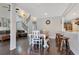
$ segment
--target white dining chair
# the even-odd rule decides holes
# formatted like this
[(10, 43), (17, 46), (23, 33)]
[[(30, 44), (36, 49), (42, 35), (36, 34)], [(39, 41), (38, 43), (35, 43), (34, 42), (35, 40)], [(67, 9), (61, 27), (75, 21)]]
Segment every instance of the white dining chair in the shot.
[(50, 47), (49, 46), (47, 43), (49, 39), (46, 39), (46, 38), (45, 34), (41, 34), (42, 38), (43, 36), (44, 43), (43, 47), (46, 48)]
[(40, 31), (32, 31), (31, 35), (30, 33), (29, 35), (30, 39), (29, 37), (29, 46), (30, 44), (33, 48), (36, 43), (37, 46), (38, 44), (40, 49), (42, 45), (42, 39), (40, 39)]

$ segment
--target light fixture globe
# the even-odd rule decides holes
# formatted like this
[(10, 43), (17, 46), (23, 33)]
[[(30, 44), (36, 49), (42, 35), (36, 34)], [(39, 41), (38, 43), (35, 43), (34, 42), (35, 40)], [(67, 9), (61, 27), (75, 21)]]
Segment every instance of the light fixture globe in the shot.
[(37, 19), (37, 17), (31, 16), (32, 22), (34, 25), (36, 23)]
[(28, 12), (23, 10), (19, 8), (16, 8), (16, 12), (18, 16), (24, 19), (27, 19), (30, 15)]

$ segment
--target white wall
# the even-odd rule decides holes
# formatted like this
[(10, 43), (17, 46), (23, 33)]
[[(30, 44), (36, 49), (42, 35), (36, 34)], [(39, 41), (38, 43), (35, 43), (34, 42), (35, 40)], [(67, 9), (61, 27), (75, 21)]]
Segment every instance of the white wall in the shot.
[[(1, 21), (2, 16), (3, 17), (7, 19), (10, 19), (10, 11), (8, 11), (8, 8), (5, 8), (8, 7), (9, 4), (7, 4), (1, 3), (0, 6), (0, 23)], [(0, 27), (0, 30), (9, 30), (9, 28), (5, 27)], [(6, 6), (6, 7), (2, 7), (2, 6)]]
[[(56, 36), (54, 34), (58, 33), (56, 32), (61, 32), (62, 30), (62, 18), (56, 16), (55, 18), (51, 17), (47, 18), (41, 18), (43, 19), (39, 18), (41, 19), (37, 19), (37, 26), (39, 30), (47, 30), (48, 31), (50, 36), (53, 38)], [(52, 22), (51, 23), (47, 25), (46, 23), (46, 19), (47, 21), (48, 19)]]
[(10, 11), (9, 13), (8, 8), (0, 7), (0, 17), (10, 18)]

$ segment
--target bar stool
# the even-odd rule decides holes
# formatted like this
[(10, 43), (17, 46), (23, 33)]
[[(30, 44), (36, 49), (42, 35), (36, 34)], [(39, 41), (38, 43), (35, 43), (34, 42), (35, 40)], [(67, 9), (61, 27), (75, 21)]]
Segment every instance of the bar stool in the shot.
[(61, 33), (57, 33), (56, 36), (55, 40), (56, 42), (56, 47), (58, 48), (58, 52), (61, 52), (61, 43), (63, 39), (63, 35)]
[(56, 47), (58, 47), (58, 45), (59, 37), (60, 33), (56, 33), (56, 39), (55, 37)]
[(61, 43), (61, 53), (64, 54), (68, 55), (70, 51), (69, 41), (68, 43), (69, 38), (65, 37), (63, 37), (63, 39)]
[(61, 52), (61, 46), (63, 38), (63, 35), (59, 35), (58, 46), (58, 51)]

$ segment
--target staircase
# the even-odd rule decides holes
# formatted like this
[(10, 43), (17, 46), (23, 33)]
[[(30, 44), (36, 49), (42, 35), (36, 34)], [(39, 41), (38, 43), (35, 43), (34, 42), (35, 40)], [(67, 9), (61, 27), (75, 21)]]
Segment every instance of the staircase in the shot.
[[(18, 25), (16, 26), (20, 28), (17, 29), (21, 30), (21, 29), (25, 31), (27, 34), (28, 30), (28, 22), (30, 21), (31, 15), (27, 12), (26, 12), (23, 10), (19, 8), (16, 8), (16, 12), (18, 19), (18, 21), (16, 22)], [(21, 20), (19, 20), (19, 19), (20, 19)], [(18, 24), (18, 23), (19, 23), (20, 24)]]
[(27, 19), (21, 18), (21, 20), (16, 22), (17, 24), (18, 31), (19, 30), (24, 30), (26, 34), (28, 31), (28, 23), (30, 20), (31, 14)]

